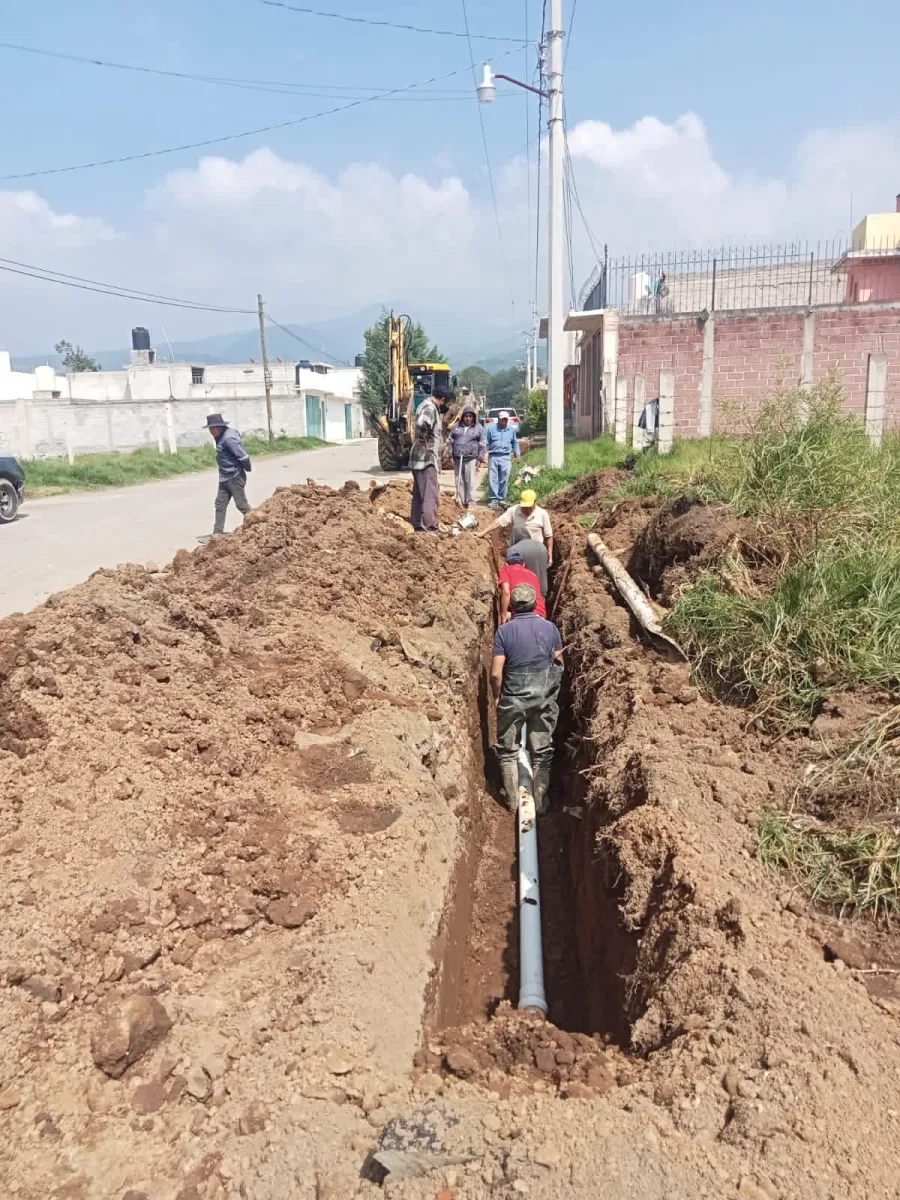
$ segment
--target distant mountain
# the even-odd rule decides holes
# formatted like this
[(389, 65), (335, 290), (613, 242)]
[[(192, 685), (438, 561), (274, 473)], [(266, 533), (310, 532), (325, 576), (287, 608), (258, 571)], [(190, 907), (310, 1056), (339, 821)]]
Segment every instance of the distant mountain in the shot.
[[(509, 332), (509, 326), (492, 325), (469, 315), (418, 308), (411, 315), (423, 325), (456, 371), (473, 364), (494, 372), (524, 360), (523, 338)], [(381, 306), (373, 305), (348, 315), (309, 323), (285, 324), (286, 332), (270, 323), (266, 328), (267, 351), (270, 358), (294, 361), (303, 358), (353, 364), (355, 356), (364, 350), (363, 330), (377, 321)], [(173, 341), (170, 346), (151, 325), (151, 339), (159, 361), (191, 362), (198, 365), (245, 362), (261, 358), (258, 327), (186, 341)], [(130, 361), (130, 345), (126, 343), (118, 348), (86, 351), (107, 370), (119, 370)], [(54, 353), (39, 355), (13, 355), (13, 368), (30, 371), (36, 366), (48, 363), (61, 369), (61, 359)]]

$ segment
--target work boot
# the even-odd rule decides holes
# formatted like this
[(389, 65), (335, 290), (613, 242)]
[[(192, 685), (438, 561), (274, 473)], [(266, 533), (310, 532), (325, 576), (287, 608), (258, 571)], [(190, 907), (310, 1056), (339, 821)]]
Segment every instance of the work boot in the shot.
[(549, 810), (549, 793), (551, 769), (549, 765), (537, 765), (533, 771), (533, 792), (537, 816), (544, 816)]
[(503, 789), (506, 795), (506, 806), (511, 813), (516, 813), (518, 808), (519, 786), (519, 767), (517, 759), (499, 759), (499, 764)]

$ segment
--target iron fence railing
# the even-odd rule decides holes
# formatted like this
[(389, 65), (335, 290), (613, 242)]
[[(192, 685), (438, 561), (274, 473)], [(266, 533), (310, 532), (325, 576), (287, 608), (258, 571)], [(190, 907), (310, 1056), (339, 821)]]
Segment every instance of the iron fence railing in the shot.
[(579, 299), (581, 309), (615, 308), (625, 315), (692, 313), (884, 301), (900, 299), (900, 241), (894, 239), (883, 244), (855, 247), (837, 241), (814, 244), (770, 245), (628, 256), (610, 258), (606, 251), (582, 290)]

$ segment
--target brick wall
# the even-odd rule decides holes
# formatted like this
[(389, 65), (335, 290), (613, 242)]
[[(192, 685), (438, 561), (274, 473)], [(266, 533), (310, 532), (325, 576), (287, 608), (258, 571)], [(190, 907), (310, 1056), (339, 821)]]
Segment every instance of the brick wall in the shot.
[[(885, 426), (900, 426), (900, 304), (887, 304), (819, 306), (812, 309), (763, 309), (715, 315), (710, 370), (714, 427), (732, 423), (743, 413), (751, 413), (778, 385), (820, 380), (836, 369), (847, 394), (847, 410), (864, 416), (869, 353), (885, 353), (888, 358)], [(675, 435), (698, 436), (704, 365), (704, 322), (695, 316), (619, 316), (617, 377), (626, 379), (629, 414), (632, 410), (635, 374), (645, 375), (647, 400), (659, 395), (659, 370), (670, 369), (675, 371)], [(593, 428), (598, 428), (596, 364), (602, 359), (602, 331), (588, 344), (582, 345), (579, 378), (579, 410), (586, 414), (593, 408)]]

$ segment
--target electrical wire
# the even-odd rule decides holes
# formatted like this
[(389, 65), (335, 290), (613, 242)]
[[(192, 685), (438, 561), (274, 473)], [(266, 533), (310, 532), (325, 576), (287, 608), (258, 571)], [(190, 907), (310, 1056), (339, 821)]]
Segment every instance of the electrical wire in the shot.
[(569, 50), (571, 43), (571, 35), (576, 13), (578, 0), (573, 0), (568, 30), (566, 34), (566, 43), (564, 55), (564, 70), (567, 63)]
[[(526, 148), (526, 176), (527, 198), (526, 221), (526, 238), (531, 227), (532, 203), (532, 166), (530, 116), (531, 92), (524, 92), (525, 106)], [(524, 31), (527, 44), (529, 29), (528, 20), (529, 0), (524, 0)], [(526, 45), (524, 56), (525, 78), (528, 79), (528, 46)]]
[(351, 23), (404, 30), (404, 31), (443, 36), (500, 42), (521, 44), (520, 39), (488, 35), (472, 34), (441, 29), (426, 28), (383, 20), (354, 16), (289, 4), (279, 0), (260, 0), (264, 5), (309, 15), (339, 20)]
[(113, 296), (117, 298), (191, 310), (233, 314), (252, 315), (256, 310), (236, 308), (177, 299), (101, 282), (33, 266), (30, 264), (2, 265), (16, 261), (3, 259), (0, 262), (0, 271), (91, 292)]
[(598, 267), (602, 268), (601, 258), (594, 235), (583, 209), (577, 187), (571, 154), (569, 149), (567, 113), (564, 100), (563, 105), (563, 126), (566, 164), (576, 205), (590, 243)]
[(270, 323), (305, 347), (309, 350), (316, 354), (322, 353), (333, 359), (337, 362), (345, 366), (349, 366), (348, 361), (330, 352), (324, 346), (321, 350), (276, 320), (268, 313), (268, 312), (264, 312), (265, 317)]
[[(476, 102), (488, 176), (502, 264), (505, 278), (511, 301), (511, 319), (515, 325), (515, 297), (511, 284), (494, 181), (481, 104), (476, 95)], [(473, 60), (472, 65), (473, 78), (477, 88), (478, 83), (477, 72), (471, 38), (468, 43), (470, 56)], [(465, 27), (468, 36), (469, 25), (466, 0), (461, 0)]]
[[(62, 167), (46, 168), (0, 175), (0, 181), (8, 181), (60, 174), (164, 156), (184, 151), (204, 148), (280, 130), (346, 111), (379, 100), (423, 87), (474, 70), (476, 66), (474, 61), (464, 67), (411, 84), (395, 88), (314, 113), (251, 129), (164, 148)], [(519, 45), (496, 56), (501, 58), (518, 50)]]
[[(236, 78), (205, 75), (98, 59), (59, 51), (0, 41), (0, 48), (69, 62), (122, 71), (263, 92), (324, 98), (340, 98), (345, 95), (349, 98), (357, 98), (359, 93), (367, 94), (385, 89), (375, 86), (365, 87), (360, 85), (354, 86)], [(436, 93), (427, 99), (470, 98), (468, 89), (443, 89), (440, 95)], [(415, 102), (419, 102), (423, 97), (415, 97)]]

